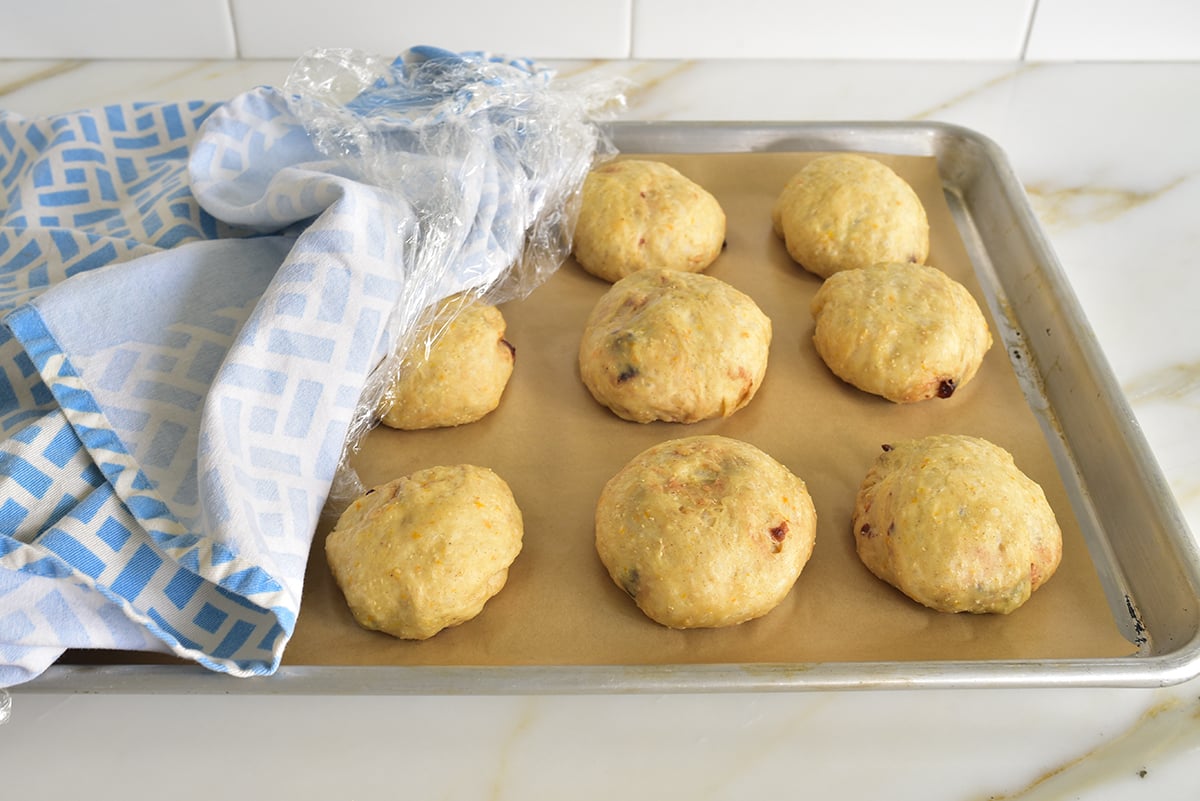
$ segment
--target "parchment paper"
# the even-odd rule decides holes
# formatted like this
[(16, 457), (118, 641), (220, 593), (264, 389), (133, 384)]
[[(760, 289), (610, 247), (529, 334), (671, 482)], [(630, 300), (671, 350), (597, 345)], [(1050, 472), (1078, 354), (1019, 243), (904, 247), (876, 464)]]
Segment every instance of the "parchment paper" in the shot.
[[(314, 539), (298, 627), (283, 662), (294, 665), (571, 665), (1094, 658), (1127, 655), (1135, 650), (1117, 629), (1043, 434), (1029, 409), (993, 325), (994, 344), (976, 378), (948, 399), (901, 406), (855, 389), (829, 373), (811, 345), (810, 301), (821, 280), (793, 263), (771, 229), (770, 208), (789, 176), (815, 154), (652, 155), (675, 166), (716, 195), (728, 217), (727, 248), (708, 271), (752, 296), (772, 320), (774, 332), (765, 383), (750, 405), (729, 418), (690, 425), (625, 423), (594, 402), (578, 377), (577, 350), (584, 318), (609, 285), (586, 274), (571, 260), (528, 298), (502, 307), (517, 354), (515, 370), (499, 409), (475, 424), (433, 431), (401, 432), (380, 428), (369, 435), (354, 463), (368, 486), (435, 464), (474, 463), (491, 467), (509, 483), (524, 514), (526, 539), (505, 587), (476, 619), (422, 642), (406, 642), (356, 626), (325, 564), (323, 541), (335, 518), (332, 514)], [(819, 515), (815, 553), (783, 604), (763, 618), (727, 629), (674, 631), (650, 621), (609, 578), (594, 551), (593, 510), (601, 487), (623, 464), (646, 447), (666, 439), (713, 432), (755, 443), (806, 481)], [(1019, 467), (1043, 486), (1064, 531), (1064, 557), (1059, 571), (1025, 606), (1008, 616), (950, 615), (927, 610), (869, 574), (855, 554), (849, 519), (857, 489), (883, 443), (940, 432), (965, 433), (987, 438), (1012, 452)], [(964, 283), (987, 308), (946, 202), (933, 159), (880, 156), (915, 187), (929, 214), (932, 236), (930, 262)]]

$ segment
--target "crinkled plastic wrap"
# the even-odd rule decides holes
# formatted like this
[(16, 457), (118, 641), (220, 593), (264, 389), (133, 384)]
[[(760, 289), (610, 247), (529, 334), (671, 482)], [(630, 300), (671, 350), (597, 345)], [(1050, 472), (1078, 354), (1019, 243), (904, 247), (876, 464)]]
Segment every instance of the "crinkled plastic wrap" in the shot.
[[(403, 223), (388, 235), (403, 239), (403, 263), (396, 265), (403, 291), (387, 327), (391, 349), (367, 381), (352, 422), (331, 499), (341, 503), (365, 490), (348, 462), (377, 420), (378, 412), (406, 359), (421, 359), (466, 301), (497, 304), (525, 296), (551, 275), (569, 254), (581, 185), (589, 169), (614, 153), (597, 123), (622, 105), (621, 85), (609, 81), (586, 83), (557, 81), (553, 72), (530, 61), (416, 47), (394, 61), (351, 50), (313, 50), (295, 64), (285, 83), (293, 113), (303, 122), (317, 149), (334, 163), (333, 170), (393, 193)], [(446, 298), (456, 299), (435, 314)]]

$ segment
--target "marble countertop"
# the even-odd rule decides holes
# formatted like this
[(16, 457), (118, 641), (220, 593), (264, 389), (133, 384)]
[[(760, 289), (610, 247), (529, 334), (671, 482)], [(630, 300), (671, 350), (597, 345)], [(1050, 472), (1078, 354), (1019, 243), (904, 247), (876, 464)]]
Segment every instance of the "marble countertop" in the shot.
[[(236, 787), (239, 795), (302, 799), (411, 798), (707, 798), (786, 797), (923, 799), (1195, 799), (1200, 769), (1200, 679), (1172, 687), (688, 694), (476, 696), (65, 695), (14, 690), (9, 720), (0, 727), (0, 776), (13, 798), (127, 797), (133, 787), (161, 787), (176, 798), (207, 798)], [(967, 126), (992, 139), (1006, 151), (1193, 534), (1200, 532), (1200, 232), (1200, 64), (854, 63), (847, 62), (660, 61), (557, 63), (563, 76), (591, 72), (629, 77), (628, 120), (936, 120)], [(133, 100), (222, 100), (257, 84), (281, 84), (289, 62), (0, 62), (0, 107), (30, 116)], [(222, 768), (220, 784), (197, 785), (185, 779), (197, 761)]]

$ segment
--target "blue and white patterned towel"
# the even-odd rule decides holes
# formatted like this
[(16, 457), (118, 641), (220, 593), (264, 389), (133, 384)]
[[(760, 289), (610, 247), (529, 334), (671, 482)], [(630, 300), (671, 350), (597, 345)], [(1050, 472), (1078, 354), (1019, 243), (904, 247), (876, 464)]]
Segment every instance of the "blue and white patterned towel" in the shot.
[(235, 676), (273, 673), (296, 622), (310, 540), (347, 450), (363, 434), (375, 396), (423, 308), (454, 291), (490, 292), (505, 284), (531, 289), (562, 256), (546, 247), (540, 273), (514, 276), (513, 264), (529, 264), (531, 233), (561, 242), (563, 211), (597, 152), (598, 141), (580, 98), (553, 89), (549, 73), (525, 62), (419, 48), (390, 63), (332, 50), (299, 62), (284, 91), (262, 87), (221, 104), (134, 104), (31, 120), (0, 112), (0, 446), (0, 688), (38, 676), (69, 647), (168, 651)]

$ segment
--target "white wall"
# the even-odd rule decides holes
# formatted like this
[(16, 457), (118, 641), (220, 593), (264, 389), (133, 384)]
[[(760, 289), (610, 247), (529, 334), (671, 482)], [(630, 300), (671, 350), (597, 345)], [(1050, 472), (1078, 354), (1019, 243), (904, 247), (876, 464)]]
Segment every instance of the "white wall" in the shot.
[(976, 60), (1200, 60), (1200, 3), (1195, 0), (584, 0), (159, 0), (0, 0), (0, 58), (294, 58), (313, 47), (352, 47), (388, 55), (420, 43), (460, 50), (482, 49), (509, 55), (548, 59), (641, 58), (959, 59)]

